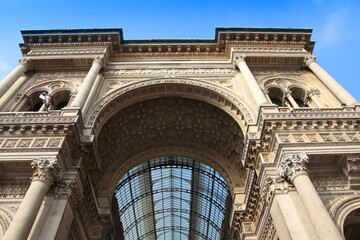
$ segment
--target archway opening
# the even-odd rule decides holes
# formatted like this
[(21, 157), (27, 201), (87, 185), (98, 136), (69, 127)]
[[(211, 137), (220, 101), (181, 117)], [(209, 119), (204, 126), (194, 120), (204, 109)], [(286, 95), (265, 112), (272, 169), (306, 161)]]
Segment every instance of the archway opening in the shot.
[(186, 157), (162, 157), (149, 160), (133, 168), (123, 176), (119, 182), (115, 191), (115, 195), (119, 208), (119, 214), (123, 228), (125, 240), (132, 239), (177, 239), (181, 240), (188, 239), (207, 239), (212, 240), (223, 239), (224, 231), (227, 227), (225, 223), (228, 219), (231, 208), (231, 198), (229, 188), (223, 177), (211, 167), (205, 164)]
[(360, 239), (360, 209), (356, 209), (354, 210), (348, 214), (345, 220), (343, 229), (344, 231), (344, 235), (346, 240), (356, 240)]

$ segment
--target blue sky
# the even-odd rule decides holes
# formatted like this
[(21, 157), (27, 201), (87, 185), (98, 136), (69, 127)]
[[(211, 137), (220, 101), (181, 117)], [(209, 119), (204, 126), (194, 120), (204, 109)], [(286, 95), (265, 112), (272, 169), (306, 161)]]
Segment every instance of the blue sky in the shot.
[(90, 0), (86, 1), (74, 0), (34, 0), (30, 1), (22, 0), (0, 0), (0, 80), (15, 67), (21, 55), (17, 44), (22, 42), (20, 30), (27, 29), (100, 28), (111, 27), (122, 27), (125, 39), (183, 38), (214, 38), (215, 27), (275, 27), (308, 28), (314, 29), (312, 40), (316, 41), (314, 54), (317, 58), (318, 63), (324, 68), (356, 98), (360, 101), (360, 81), (358, 76), (360, 47), (360, 1), (354, 0), (292, 0), (252, 1), (232, 0), (166, 1), (159, 0), (145, 1), (124, 1)]

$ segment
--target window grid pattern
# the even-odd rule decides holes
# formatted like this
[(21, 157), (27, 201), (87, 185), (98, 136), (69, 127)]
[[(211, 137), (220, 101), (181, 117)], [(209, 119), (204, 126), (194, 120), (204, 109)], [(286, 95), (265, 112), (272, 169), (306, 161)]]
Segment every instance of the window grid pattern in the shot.
[(225, 181), (216, 171), (209, 166), (184, 157), (162, 157), (150, 160), (131, 169), (119, 182), (115, 192), (115, 196), (118, 202), (119, 208), (119, 214), (124, 230), (124, 235), (126, 240), (135, 239), (139, 240), (144, 239), (164, 240), (171, 239), (187, 240), (190, 239), (209, 239), (213, 240), (220, 239), (225, 212), (226, 201), (229, 194), (229, 190)]

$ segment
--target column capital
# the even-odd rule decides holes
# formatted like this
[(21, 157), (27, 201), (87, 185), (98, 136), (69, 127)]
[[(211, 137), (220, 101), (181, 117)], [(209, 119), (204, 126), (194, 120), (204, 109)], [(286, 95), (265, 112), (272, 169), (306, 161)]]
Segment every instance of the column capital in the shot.
[(61, 179), (63, 175), (59, 166), (58, 161), (56, 158), (51, 159), (39, 158), (34, 158), (34, 159), (31, 164), (31, 166), (34, 170), (33, 176), (31, 178), (32, 181), (42, 181), (46, 183), (50, 186), (56, 181), (60, 180)]
[(241, 62), (247, 62), (245, 61), (246, 55), (238, 55), (236, 56), (235, 57), (235, 64), (237, 65)]
[(311, 63), (316, 62), (316, 57), (314, 56), (308, 56), (304, 58), (304, 63), (307, 68)]
[(288, 183), (285, 179), (279, 176), (268, 176), (265, 180), (264, 186), (263, 186), (261, 194), (262, 199), (268, 204), (270, 204), (272, 200), (274, 194), (279, 193), (287, 193), (290, 189), (294, 188), (292, 184)]
[(23, 58), (19, 59), (19, 65), (21, 65), (27, 68), (28, 69), (30, 69), (32, 66), (32, 60), (28, 58)]
[(95, 57), (93, 61), (93, 64), (97, 63), (98, 64), (102, 66), (100, 67), (103, 67), (105, 62), (105, 60), (103, 56), (97, 56), (99, 57)]
[(297, 176), (304, 174), (308, 175), (306, 165), (308, 162), (309, 157), (305, 154), (307, 153), (295, 153), (293, 154), (284, 154), (277, 170), (280, 177), (286, 180), (293, 182), (294, 178)]

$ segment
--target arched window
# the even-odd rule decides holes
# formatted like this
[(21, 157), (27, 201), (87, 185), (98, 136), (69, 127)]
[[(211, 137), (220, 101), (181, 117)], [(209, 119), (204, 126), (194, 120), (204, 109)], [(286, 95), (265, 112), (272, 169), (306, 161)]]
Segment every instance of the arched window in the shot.
[(39, 111), (43, 105), (43, 101), (39, 96), (45, 91), (38, 91), (33, 93), (28, 96), (27, 97), (25, 101), (22, 106), (21, 106), (19, 111)]
[(70, 96), (71, 92), (66, 90), (61, 91), (57, 92), (52, 95), (52, 105), (51, 109), (54, 110), (60, 110), (64, 107), (66, 107), (70, 99)]
[[(308, 107), (306, 96), (306, 94), (305, 90), (302, 89), (297, 87), (294, 87), (290, 89), (291, 91), (291, 95), (294, 100), (298, 106), (299, 107)], [(292, 106), (295, 107), (297, 106)]]
[(285, 106), (283, 99), (284, 99), (284, 94), (282, 90), (278, 88), (274, 87), (268, 89), (268, 95), (272, 103), (276, 105), (281, 107)]

